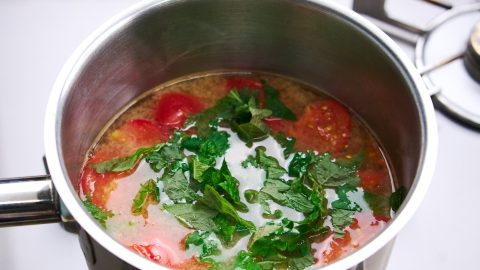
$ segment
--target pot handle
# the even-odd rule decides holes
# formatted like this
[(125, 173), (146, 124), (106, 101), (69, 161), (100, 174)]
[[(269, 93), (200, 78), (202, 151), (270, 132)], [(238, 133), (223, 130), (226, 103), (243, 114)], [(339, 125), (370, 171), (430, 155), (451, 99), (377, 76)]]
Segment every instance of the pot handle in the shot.
[(8, 178), (0, 179), (0, 227), (32, 224), (36, 224), (58, 222), (62, 220), (60, 213), (61, 204), (59, 198), (52, 181), (50, 175), (14, 178)]

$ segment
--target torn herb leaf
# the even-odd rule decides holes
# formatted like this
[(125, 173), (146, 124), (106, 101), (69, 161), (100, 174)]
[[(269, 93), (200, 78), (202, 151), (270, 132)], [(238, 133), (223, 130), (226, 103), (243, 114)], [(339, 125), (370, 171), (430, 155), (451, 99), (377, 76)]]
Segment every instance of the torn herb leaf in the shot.
[(216, 225), (212, 220), (218, 213), (218, 212), (203, 205), (197, 204), (174, 204), (172, 205), (164, 205), (165, 210), (176, 217), (179, 220), (187, 226), (191, 228), (205, 231), (209, 230), (216, 231), (217, 229)]
[(139, 160), (143, 158), (144, 156), (156, 151), (161, 148), (164, 144), (159, 144), (152, 147), (140, 148), (135, 151), (135, 153), (130, 156), (126, 157), (117, 158), (97, 163), (88, 165), (87, 168), (95, 168), (97, 173), (116, 172), (121, 172), (129, 170), (133, 168), (137, 164)]
[(266, 155), (266, 148), (262, 146), (258, 146), (260, 147), (255, 148), (256, 156), (256, 163), (258, 167), (264, 169), (266, 172), (266, 178), (269, 179), (280, 179), (286, 174), (286, 170), (281, 166), (279, 164), (278, 160), (275, 158), (271, 156)]
[(293, 222), (289, 222), (270, 232), (271, 229), (265, 231), (264, 235), (253, 235), (250, 243), (249, 244), (249, 250), (255, 258), (259, 258), (259, 261), (271, 261), (287, 263), (290, 258), (300, 258), (305, 256), (311, 251), (310, 242), (306, 239), (293, 228)]
[(184, 155), (177, 143), (170, 142), (158, 148), (154, 151), (152, 151), (146, 155), (145, 159), (150, 166), (154, 172), (159, 172), (163, 169), (176, 161), (181, 161), (184, 157)]
[(203, 204), (206, 206), (230, 217), (241, 225), (246, 227), (250, 229), (251, 231), (255, 231), (255, 226), (252, 222), (242, 219), (238, 214), (233, 206), (224, 198), (211, 186), (207, 185), (204, 191), (204, 196), (198, 199), (198, 202)]
[(241, 164), (243, 168), (248, 168), (249, 164), (250, 165), (254, 167), (258, 168), (258, 163), (257, 165), (256, 158), (254, 156), (250, 155), (248, 155), (247, 159), (243, 160)]
[(166, 171), (159, 180), (163, 181), (164, 191), (173, 202), (177, 203), (181, 203), (185, 202), (189, 203), (194, 201), (198, 196), (189, 186), (189, 182), (186, 178), (182, 171), (183, 170), (177, 170), (172, 176)]
[(288, 173), (290, 176), (297, 177), (301, 177), (305, 175), (307, 171), (308, 166), (311, 164), (315, 157), (315, 154), (312, 152), (297, 152), (290, 163), (288, 169)]
[[(240, 139), (245, 142), (247, 146), (251, 146), (253, 142), (260, 141), (268, 137), (269, 128), (263, 121), (264, 118), (270, 116), (271, 112), (270, 110), (260, 109), (256, 106), (255, 100), (252, 97), (247, 104), (240, 108), (244, 109), (243, 113), (243, 117), (239, 117), (230, 123), (232, 130), (236, 132)], [(247, 113), (250, 115), (246, 117)]]
[(245, 142), (247, 146), (251, 146), (254, 142), (263, 140), (267, 138), (268, 137), (268, 133), (261, 129), (257, 126), (249, 122), (249, 123), (238, 124), (234, 122), (230, 125), (232, 125), (232, 130), (237, 133), (238, 136), (241, 140)]
[(292, 190), (290, 190), (286, 192), (285, 193), (287, 203), (285, 205), (290, 208), (294, 209), (299, 212), (305, 213), (309, 213), (313, 211), (314, 207), (314, 206), (303, 193), (296, 192)]
[(189, 245), (199, 246), (200, 248), (200, 252), (199, 257), (200, 261), (204, 261), (207, 257), (214, 255), (219, 255), (220, 251), (218, 247), (216, 242), (212, 239), (210, 239), (211, 232), (209, 231), (199, 232), (200, 231), (195, 231), (187, 236), (185, 240), (185, 244), (187, 249)]
[(243, 212), (247, 212), (248, 208), (245, 204), (241, 202), (239, 193), (238, 189), (239, 181), (231, 175), (230, 171), (225, 160), (224, 159), (222, 166), (220, 170), (218, 170), (213, 167), (206, 169), (199, 181), (199, 182), (204, 189), (208, 185), (214, 188), (218, 192), (225, 196), (225, 200), (226, 199), (235, 206), (235, 208)]
[(347, 184), (354, 187), (358, 186), (360, 180), (358, 176), (356, 176), (356, 168), (343, 167), (335, 162), (332, 157), (328, 152), (323, 154), (315, 157), (315, 159), (309, 167), (307, 171), (307, 175), (310, 180), (323, 186), (333, 188)]
[(208, 165), (203, 163), (196, 157), (195, 156), (192, 160), (191, 169), (193, 179), (194, 179), (201, 183), (203, 180), (202, 175), (211, 167)]
[(333, 208), (349, 210), (360, 212), (363, 209), (355, 202), (351, 202), (347, 195), (348, 192), (354, 192), (358, 190), (356, 188), (349, 185), (342, 185), (344, 186), (337, 187), (336, 190), (337, 196), (338, 194), (338, 199), (334, 201), (331, 203), (332, 207)]
[(249, 189), (244, 192), (244, 196), (247, 202), (251, 204), (259, 202), (258, 201), (258, 191), (251, 189)]
[(265, 93), (265, 102), (266, 108), (272, 111), (272, 116), (273, 116), (289, 120), (293, 120), (293, 121), (297, 119), (295, 114), (281, 101), (279, 92), (265, 81), (262, 81)]
[(147, 208), (149, 204), (158, 204), (160, 200), (160, 192), (158, 187), (156, 183), (153, 179), (149, 179), (148, 181), (140, 185), (140, 189), (133, 200), (133, 205), (132, 203), (131, 211), (133, 215), (141, 215), (145, 218), (149, 217), (148, 216)]
[(192, 152), (197, 153), (197, 157), (200, 162), (210, 165), (214, 165), (217, 157), (223, 156), (229, 147), (228, 139), (229, 137), (228, 133), (224, 131), (212, 131), (208, 136), (204, 137), (190, 137), (183, 140), (181, 146), (186, 149)]
[(284, 158), (288, 158), (290, 155), (290, 154), (294, 153), (294, 147), (296, 140), (294, 137), (288, 137), (282, 132), (280, 132), (273, 135), (274, 139), (284, 148), (283, 152), (284, 156)]
[(291, 189), (291, 186), (284, 182), (280, 180), (270, 179), (266, 179), (264, 183), (264, 187), (260, 191), (269, 195), (272, 200), (281, 205), (294, 209), (299, 212), (308, 213), (312, 211), (314, 207), (312, 203), (307, 199), (307, 195), (301, 192), (296, 191)]
[(217, 229), (215, 232), (217, 236), (225, 247), (232, 247), (236, 244), (238, 240), (250, 233), (250, 229), (242, 225), (237, 223), (230, 217), (224, 214), (219, 214), (212, 219), (216, 225)]
[(90, 193), (86, 193), (88, 194), (85, 194), (85, 200), (83, 201), (82, 202), (84, 206), (87, 210), (98, 223), (104, 228), (106, 228), (106, 220), (109, 218), (114, 216), (114, 214), (110, 211), (104, 210), (96, 206), (93, 202)]
[(251, 253), (243, 250), (239, 252), (235, 258), (234, 263), (233, 269), (250, 270), (260, 270), (264, 269), (257, 263), (255, 261)]
[(333, 208), (331, 211), (332, 223), (332, 224), (334, 228), (334, 237), (339, 237), (343, 236), (343, 229), (344, 229), (349, 226), (353, 223), (353, 217), (352, 217), (355, 212), (354, 210), (350, 210)]
[(304, 256), (300, 257), (294, 257), (289, 259), (288, 262), (288, 269), (291, 270), (302, 270), (307, 268), (313, 265), (314, 263), (313, 256), (311, 250), (309, 249)]

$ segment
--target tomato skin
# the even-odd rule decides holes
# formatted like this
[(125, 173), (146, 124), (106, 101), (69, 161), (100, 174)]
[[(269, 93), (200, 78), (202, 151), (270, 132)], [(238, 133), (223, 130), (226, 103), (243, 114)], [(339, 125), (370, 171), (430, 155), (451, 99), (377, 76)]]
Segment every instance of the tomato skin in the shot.
[(172, 129), (181, 128), (189, 115), (201, 112), (205, 106), (198, 100), (198, 98), (189, 94), (174, 92), (162, 94), (156, 105), (156, 108), (154, 114), (155, 119), (157, 123), (167, 128)]
[(329, 152), (335, 156), (341, 153), (347, 146), (350, 140), (352, 127), (350, 114), (347, 108), (338, 102), (332, 99), (325, 99), (314, 102), (308, 105), (304, 112), (291, 131), (292, 135), (297, 138), (297, 146), (298, 150), (302, 151), (313, 148), (319, 152)]

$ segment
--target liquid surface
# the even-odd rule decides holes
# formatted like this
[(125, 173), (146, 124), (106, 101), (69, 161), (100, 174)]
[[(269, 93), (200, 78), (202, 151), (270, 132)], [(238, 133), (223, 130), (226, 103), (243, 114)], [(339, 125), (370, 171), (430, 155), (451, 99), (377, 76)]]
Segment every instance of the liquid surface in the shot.
[[(107, 130), (88, 156), (82, 173), (81, 194), (87, 208), (112, 237), (140, 254), (157, 262), (178, 269), (294, 269), (317, 265), (326, 265), (356, 250), (381, 231), (393, 215), (392, 207), (394, 184), (385, 157), (370, 131), (356, 116), (340, 103), (299, 82), (270, 74), (211, 74), (203, 76), (182, 79), (155, 88), (119, 116)], [(218, 106), (219, 99), (243, 100), (236, 106), (234, 119), (224, 113), (206, 128), (209, 135), (202, 134), (201, 120), (210, 115), (204, 110)], [(201, 215), (211, 215), (216, 229), (207, 230), (176, 210), (179, 207), (191, 207)], [(205, 145), (216, 134), (221, 138), (213, 142), (217, 151), (225, 137), (228, 146), (207, 162), (201, 145)], [(179, 145), (179, 157), (168, 156), (156, 170), (152, 167), (159, 163), (157, 154), (170, 145)], [(177, 187), (171, 188), (183, 181), (187, 182), (185, 197), (176, 198)], [(199, 163), (224, 179), (214, 182), (214, 174), (198, 173)], [(289, 239), (296, 239), (289, 247), (278, 246), (265, 253), (271, 243), (288, 243)], [(219, 204), (227, 204), (234, 208), (234, 214), (217, 209)], [(200, 144), (200, 150), (184, 142), (195, 142), (197, 138), (206, 139)], [(287, 148), (293, 137), (295, 141), (290, 153), (285, 154)], [(273, 167), (283, 172), (273, 178)], [(264, 159), (275, 160), (274, 165), (268, 165)], [(210, 203), (218, 194), (217, 205)], [(228, 176), (222, 171), (225, 165), (228, 169)], [(309, 163), (298, 167), (300, 160)], [(260, 131), (252, 132), (255, 127), (260, 127)], [(262, 247), (263, 240), (270, 244)], [(320, 204), (315, 196), (321, 196)]]

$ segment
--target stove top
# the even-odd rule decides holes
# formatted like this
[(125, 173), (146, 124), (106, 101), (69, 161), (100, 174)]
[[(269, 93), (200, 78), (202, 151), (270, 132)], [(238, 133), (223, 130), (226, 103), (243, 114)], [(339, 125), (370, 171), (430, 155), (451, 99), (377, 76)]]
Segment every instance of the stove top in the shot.
[[(133, 0), (107, 0), (103, 1), (85, 0), (65, 1), (47, 0), (39, 1), (0, 1), (0, 87), (2, 94), (0, 101), (0, 177), (10, 177), (43, 174), (43, 119), (48, 97), (55, 78), (68, 57), (84, 38), (109, 18), (137, 1)], [(480, 173), (478, 169), (480, 148), (480, 131), (470, 128), (437, 111), (440, 144), (436, 172), (429, 191), (423, 203), (412, 220), (397, 237), (387, 269), (391, 270), (410, 269), (472, 269), (478, 265), (477, 245), (480, 241), (480, 231), (475, 229), (480, 227), (480, 217), (474, 207), (476, 191), (480, 189)], [(57, 224), (0, 228), (0, 268), (12, 270), (49, 269), (85, 270), (86, 264), (75, 234), (68, 233)], [(467, 69), (462, 59), (458, 58), (427, 74), (439, 86), (431, 88), (432, 92), (442, 92), (456, 104), (463, 102), (467, 104), (466, 110), (473, 114), (480, 115), (480, 84), (468, 75), (459, 75), (450, 68)], [(435, 34), (431, 34), (425, 48), (423, 68), (427, 68), (459, 54), (458, 48), (465, 48), (475, 23), (480, 20), (480, 12), (473, 12), (471, 26), (465, 26), (464, 22), (450, 22)], [(425, 5), (425, 1), (413, 0), (387, 0), (385, 7), (392, 17), (421, 30), (427, 30), (433, 18), (446, 11), (448, 4)], [(418, 33), (406, 32), (384, 24), (383, 28), (394, 34), (395, 40), (414, 62), (415, 52), (412, 42)], [(461, 0), (450, 1), (450, 5), (471, 4), (476, 1)], [(334, 0), (352, 8), (353, 0)], [(375, 23), (382, 24), (378, 19)], [(460, 92), (460, 97), (454, 96)]]

